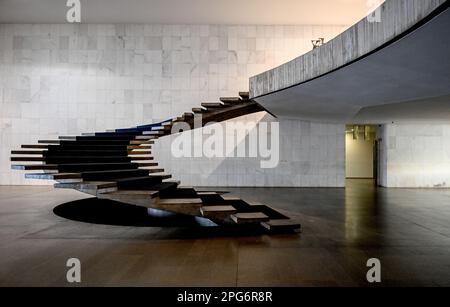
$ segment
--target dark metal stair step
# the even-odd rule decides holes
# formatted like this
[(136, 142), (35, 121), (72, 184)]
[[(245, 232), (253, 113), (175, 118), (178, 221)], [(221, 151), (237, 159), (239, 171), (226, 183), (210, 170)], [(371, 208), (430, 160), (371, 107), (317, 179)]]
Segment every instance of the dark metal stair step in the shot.
[(157, 173), (164, 172), (164, 169), (160, 167), (140, 167), (140, 169), (144, 169), (148, 171), (150, 173)]
[(148, 131), (144, 131), (143, 133), (143, 136), (159, 136), (163, 135), (168, 132), (169, 132), (171, 131), (161, 130), (152, 130)]
[(162, 169), (158, 168), (154, 168), (147, 169), (147, 166), (153, 167), (157, 166), (157, 163), (81, 163), (79, 164), (76, 163), (72, 164), (39, 164), (17, 165), (12, 165), (12, 169), (21, 170), (57, 170), (60, 172), (72, 172), (95, 171), (113, 170), (130, 169), (135, 169), (142, 168), (152, 171), (161, 171)]
[(158, 196), (159, 192), (151, 190), (117, 190), (113, 191), (104, 193), (97, 193), (97, 197), (104, 199), (108, 199), (116, 201), (123, 203), (140, 206), (147, 207), (152, 203), (152, 199)]
[(139, 177), (123, 178), (114, 180), (117, 184), (119, 191), (120, 189), (129, 190), (140, 189), (151, 190), (151, 187), (161, 183), (162, 181), (161, 177), (151, 176), (145, 176), (143, 177)]
[(176, 198), (163, 198), (165, 199), (160, 199), (158, 200), (158, 204), (171, 205), (196, 205), (200, 207), (202, 204), (202, 203), (201, 199), (197, 198), (188, 198), (184, 199)]
[(32, 179), (55, 180), (69, 180), (72, 182), (81, 182), (81, 174), (77, 173), (27, 173), (29, 174), (25, 174), (25, 178)]
[[(49, 144), (68, 145), (74, 146), (83, 145), (90, 145), (88, 146), (97, 145), (129, 145), (133, 144), (134, 140), (122, 140), (111, 139), (107, 140), (78, 140), (74, 141), (62, 140), (39, 140), (38, 143), (43, 144)], [(151, 143), (151, 141), (148, 142)]]
[(56, 188), (66, 188), (75, 189), (83, 191), (91, 191), (101, 193), (116, 191), (117, 190), (117, 186), (116, 182), (107, 182), (103, 181), (97, 182), (92, 181), (92, 182), (70, 183), (57, 183), (53, 186)]
[(61, 151), (82, 151), (84, 152), (89, 151), (96, 152), (100, 151), (104, 152), (124, 151), (132, 152), (134, 150), (151, 150), (151, 145), (144, 146), (136, 145), (49, 145), (46, 151), (52, 151), (56, 152)]
[(130, 128), (133, 129), (151, 129), (152, 127), (159, 126), (172, 123), (173, 119), (168, 119), (168, 120), (157, 123), (150, 124), (144, 125), (140, 125), (134, 128)]
[(173, 176), (172, 175), (167, 173), (162, 172), (158, 172), (156, 173), (149, 173), (150, 178), (151, 177), (154, 177), (161, 178), (161, 180), (164, 180), (169, 179)]
[(219, 100), (224, 103), (235, 104), (235, 103), (239, 103), (243, 102), (240, 97), (221, 97)]
[(46, 150), (15, 150), (11, 151), (11, 155), (39, 155), (47, 157), (52, 156), (116, 156), (139, 155), (147, 155), (151, 154), (151, 150), (133, 150), (135, 151), (125, 149), (119, 150), (100, 150), (84, 149), (80, 150), (66, 149), (62, 147), (58, 148)]
[(95, 150), (93, 151), (102, 150), (114, 150), (112, 151), (119, 150), (127, 150), (131, 149), (127, 147), (131, 146), (126, 144), (120, 145), (103, 145), (93, 144), (89, 145), (81, 144), (77, 144), (75, 141), (74, 144), (52, 145), (48, 145), (48, 149), (49, 151), (54, 150)]
[(76, 137), (76, 141), (95, 140), (132, 140), (136, 138), (136, 135), (124, 134), (113, 134), (115, 135), (111, 135), (89, 136), (78, 136)]
[(230, 216), (233, 221), (237, 224), (253, 224), (268, 221), (269, 217), (263, 213), (261, 212), (247, 212), (243, 213), (240, 212), (233, 214)]
[(201, 106), (208, 109), (223, 108), (227, 106), (226, 104), (219, 102), (203, 102), (205, 103), (201, 103)]
[(114, 163), (127, 162), (131, 162), (131, 157), (125, 156), (117, 156), (113, 157), (103, 156), (52, 156), (50, 157), (11, 157), (11, 161), (44, 161), (49, 164), (62, 164), (85, 163)]
[(124, 196), (132, 198), (134, 196), (146, 196), (150, 198), (154, 198), (158, 196), (159, 192), (160, 191), (154, 190), (156, 191), (146, 190), (118, 190), (113, 192), (101, 193), (104, 195), (108, 195), (112, 197), (108, 197), (110, 198), (114, 198), (113, 196)]
[(48, 151), (44, 150), (12, 150), (11, 153), (13, 155), (42, 155)]
[(150, 190), (158, 191), (159, 193), (157, 194), (161, 197), (164, 197), (171, 194), (175, 191), (177, 190), (177, 188), (178, 184), (175, 182), (163, 182), (158, 184), (157, 184), (150, 187)]
[(231, 214), (235, 214), (237, 210), (232, 206), (228, 205), (224, 205), (208, 206), (203, 205), (200, 209), (203, 216), (207, 218), (214, 219), (223, 219), (228, 218)]
[(210, 111), (204, 108), (200, 107), (201, 108), (192, 108), (192, 112), (195, 113), (206, 113)]
[(159, 126), (152, 127), (149, 131), (170, 131), (172, 127), (172, 122), (171, 124), (167, 124)]
[(164, 195), (166, 194), (159, 196), (162, 198), (199, 198), (197, 195), (197, 194), (193, 188), (181, 187), (180, 187), (168, 195)]
[(26, 165), (14, 164), (12, 166), (11, 164), (11, 169), (18, 170), (58, 170), (58, 165), (56, 164), (30, 164)]
[(300, 229), (301, 225), (297, 222), (291, 219), (272, 219), (261, 223), (262, 226), (270, 231), (278, 231), (293, 230)]
[(41, 144), (61, 144), (62, 141), (60, 140), (38, 140), (38, 143)]
[(119, 156), (126, 156), (130, 153), (126, 150), (75, 150), (56, 149), (56, 150), (45, 151), (44, 156), (50, 157), (48, 156), (108, 156), (112, 157)]
[(219, 204), (224, 202), (223, 198), (222, 198), (221, 194), (214, 192), (197, 192), (198, 197), (200, 197), (205, 204)]
[[(50, 147), (51, 146), (53, 145), (37, 144), (33, 144), (31, 145), (21, 145), (21, 148), (26, 149), (46, 149)], [(57, 144), (56, 146), (58, 146)]]
[(68, 164), (61, 164), (57, 165), (57, 169), (60, 171), (80, 172), (99, 171), (115, 170), (130, 169), (137, 169), (141, 165), (138, 163), (124, 162), (126, 163), (90, 163)]
[(132, 132), (131, 131), (127, 132), (98, 132), (87, 134), (82, 134), (82, 136), (101, 137), (118, 137), (116, 138), (125, 137), (123, 136), (128, 137), (139, 135), (143, 134), (142, 133), (142, 131), (136, 131)]
[(75, 141), (77, 138), (77, 136), (58, 136), (58, 139), (61, 140), (66, 140)]
[(116, 179), (125, 178), (146, 176), (150, 173), (146, 170), (142, 169), (123, 169), (121, 170), (112, 170), (98, 171), (94, 171), (82, 172), (81, 175), (82, 179), (88, 181), (112, 181)]
[(242, 99), (247, 100), (249, 99), (249, 92), (239, 92), (239, 95)]
[(21, 162), (35, 162), (39, 161), (43, 162), (45, 161), (45, 157), (39, 157), (33, 156), (35, 157), (31, 157), (27, 156), (29, 157), (10, 157), (10, 161)]
[(202, 203), (201, 199), (195, 198), (188, 198), (184, 199), (176, 198), (167, 198), (161, 199), (155, 199), (155, 204), (156, 208), (161, 208), (159, 209), (190, 215), (197, 216), (201, 215), (200, 210)]

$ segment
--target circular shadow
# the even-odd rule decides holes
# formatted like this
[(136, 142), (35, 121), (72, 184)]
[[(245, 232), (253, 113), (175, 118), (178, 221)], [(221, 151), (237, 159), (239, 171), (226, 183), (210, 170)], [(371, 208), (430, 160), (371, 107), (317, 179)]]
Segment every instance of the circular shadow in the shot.
[(136, 206), (126, 204), (110, 200), (94, 198), (87, 198), (66, 203), (59, 205), (52, 210), (58, 216), (71, 220), (82, 222), (97, 224), (124, 226), (147, 227), (200, 227), (194, 216), (180, 215), (173, 215), (161, 217), (155, 217), (148, 214), (147, 208)]
[(162, 229), (156, 233), (145, 235), (144, 239), (154, 238), (175, 239), (194, 239), (203, 238), (257, 236), (266, 233), (264, 229), (258, 225), (212, 225), (204, 221), (205, 219), (186, 215), (176, 214), (165, 216), (157, 216), (149, 215), (147, 208), (127, 204), (110, 200), (100, 199), (93, 197), (69, 202), (56, 206), (53, 210), (54, 214), (60, 217), (75, 221), (88, 223), (118, 226), (151, 227), (161, 227)]

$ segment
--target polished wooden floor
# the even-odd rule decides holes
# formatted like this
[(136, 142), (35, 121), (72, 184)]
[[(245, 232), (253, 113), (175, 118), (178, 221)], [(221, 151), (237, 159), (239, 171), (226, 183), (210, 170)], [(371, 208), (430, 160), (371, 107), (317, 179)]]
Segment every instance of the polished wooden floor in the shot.
[(349, 180), (346, 189), (302, 189), (284, 188), (256, 189), (252, 188), (230, 189), (234, 195), (253, 201), (260, 201), (290, 213), (302, 223), (302, 233), (273, 235), (231, 234), (207, 228), (181, 226), (161, 227), (138, 227), (91, 224), (68, 220), (55, 215), (52, 210), (55, 206), (68, 201), (85, 198), (84, 194), (69, 190), (58, 190), (44, 186), (0, 186), (0, 286), (73, 286), (66, 282), (66, 259), (73, 257), (80, 258), (82, 266), (82, 286), (339, 286), (370, 286), (366, 280), (366, 262), (368, 258), (380, 258), (382, 266), (382, 286), (450, 286), (450, 190), (376, 189), (368, 180)]

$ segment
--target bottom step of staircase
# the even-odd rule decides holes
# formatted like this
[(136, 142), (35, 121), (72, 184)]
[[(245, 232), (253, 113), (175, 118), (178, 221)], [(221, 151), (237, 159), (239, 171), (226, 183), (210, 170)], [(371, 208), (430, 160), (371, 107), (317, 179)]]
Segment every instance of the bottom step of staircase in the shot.
[(248, 213), (238, 213), (231, 215), (231, 219), (237, 224), (242, 224), (257, 223), (262, 222), (269, 221), (269, 217), (263, 213), (259, 212), (252, 212)]
[(261, 225), (265, 228), (271, 231), (293, 230), (300, 229), (301, 225), (298, 223), (290, 219), (274, 219), (276, 220), (271, 220), (263, 222), (261, 222)]

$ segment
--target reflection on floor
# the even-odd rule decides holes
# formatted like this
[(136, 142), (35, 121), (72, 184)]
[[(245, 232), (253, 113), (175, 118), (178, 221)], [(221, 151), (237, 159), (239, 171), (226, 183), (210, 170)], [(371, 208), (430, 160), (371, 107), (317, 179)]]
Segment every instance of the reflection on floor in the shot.
[(0, 281), (0, 286), (67, 285), (65, 264), (68, 258), (77, 257), (82, 261), (82, 286), (107, 285), (151, 286), (155, 285), (184, 286), (370, 286), (365, 279), (367, 259), (375, 257), (382, 261), (382, 285), (428, 286), (445, 285), (450, 286), (450, 190), (394, 189), (375, 188), (369, 180), (348, 180), (346, 189), (242, 188), (226, 189), (248, 200), (266, 203), (290, 213), (300, 221), (303, 229), (301, 234), (283, 234), (279, 235), (210, 233), (211, 228), (193, 227), (188, 224), (147, 227), (117, 226), (85, 223), (65, 219), (54, 214), (53, 209), (61, 203), (87, 197), (75, 191), (57, 190), (47, 186), (21, 187), (0, 186)]

